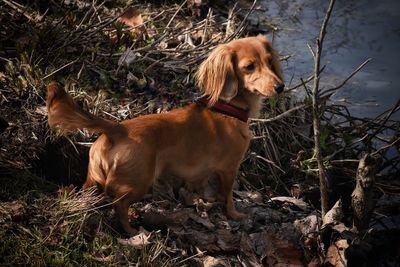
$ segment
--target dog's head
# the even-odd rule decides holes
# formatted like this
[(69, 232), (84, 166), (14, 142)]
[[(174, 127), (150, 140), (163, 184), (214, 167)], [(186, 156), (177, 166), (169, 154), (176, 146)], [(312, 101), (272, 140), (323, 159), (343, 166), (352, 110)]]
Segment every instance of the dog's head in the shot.
[(261, 95), (265, 97), (271, 97), (282, 92), (284, 88), (283, 77), (279, 62), (279, 57), (273, 49), (271, 44), (265, 36), (259, 35), (260, 36), (240, 39), (218, 46), (200, 66), (197, 75), (197, 84), (204, 92), (204, 94), (209, 96), (209, 102), (212, 106), (219, 98), (229, 103), (241, 90), (246, 90), (254, 94)]

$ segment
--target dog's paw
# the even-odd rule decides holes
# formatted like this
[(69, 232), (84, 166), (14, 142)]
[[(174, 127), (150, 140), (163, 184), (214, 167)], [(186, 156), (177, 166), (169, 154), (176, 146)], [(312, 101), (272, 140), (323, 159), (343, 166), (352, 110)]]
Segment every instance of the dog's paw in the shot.
[(242, 213), (239, 212), (235, 210), (236, 211), (231, 211), (227, 213), (228, 218), (233, 219), (231, 220), (239, 221), (244, 219), (248, 216), (246, 214)]

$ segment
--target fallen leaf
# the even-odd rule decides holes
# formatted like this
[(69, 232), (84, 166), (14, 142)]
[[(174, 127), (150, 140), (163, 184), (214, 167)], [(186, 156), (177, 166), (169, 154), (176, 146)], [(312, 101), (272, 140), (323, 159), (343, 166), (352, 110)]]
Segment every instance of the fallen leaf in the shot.
[(46, 116), (47, 114), (47, 107), (45, 106), (40, 106), (36, 108), (35, 111), (36, 113), (41, 115)]
[(202, 225), (208, 229), (211, 230), (215, 229), (215, 225), (208, 219), (210, 218), (203, 218), (193, 213), (191, 213), (190, 215), (189, 213), (189, 218), (198, 223)]
[(192, 230), (186, 234), (186, 242), (188, 242), (197, 247), (201, 250), (203, 251), (204, 250), (210, 253), (217, 252), (221, 250), (219, 246), (217, 244), (217, 238), (215, 234), (210, 232), (202, 231), (202, 232), (194, 230)]
[(266, 251), (267, 259), (268, 266), (273, 266), (277, 267), (290, 266), (294, 267), (299, 266), (303, 266), (302, 260), (302, 256), (301, 252), (292, 241), (288, 240), (281, 240), (270, 234), (267, 234), (267, 247)]
[(202, 0), (188, 0), (187, 2), (187, 6), (189, 10), (191, 10), (193, 16), (198, 17), (202, 16), (201, 15), (201, 10)]
[(345, 256), (345, 251), (349, 246), (349, 245), (347, 241), (348, 240), (342, 239), (333, 243), (328, 249), (324, 264), (330, 264), (331, 266), (340, 267), (346, 267), (347, 265), (347, 260)]
[(126, 67), (133, 63), (140, 55), (137, 54), (132, 51), (133, 50), (127, 49), (120, 57), (118, 60), (118, 65), (121, 66), (126, 66)]
[(318, 217), (315, 215), (310, 215), (300, 220), (295, 220), (293, 224), (294, 224), (295, 228), (302, 233), (303, 236), (307, 236), (309, 233), (316, 232), (318, 229)]
[(149, 240), (152, 234), (153, 233), (147, 234), (143, 233), (139, 233), (139, 234), (132, 237), (128, 239), (118, 239), (118, 242), (123, 245), (127, 245), (132, 246), (136, 248), (141, 249), (145, 247), (151, 243)]
[(303, 238), (302, 240), (304, 249), (304, 252), (307, 256), (308, 254), (312, 255), (316, 248), (317, 247), (319, 234), (318, 234), (320, 219), (315, 215), (310, 215), (300, 220), (295, 220), (293, 224), (296, 229), (302, 234)]
[(169, 217), (174, 224), (185, 224), (188, 219), (189, 219), (191, 213), (192, 214), (194, 213), (193, 209), (189, 208), (185, 208), (183, 209), (179, 209), (169, 214)]
[(226, 267), (230, 265), (227, 265), (226, 261), (220, 258), (216, 258), (211, 256), (206, 256), (203, 261), (203, 266), (206, 267)]
[(257, 233), (253, 233), (249, 235), (250, 238), (252, 242), (254, 250), (258, 256), (262, 257), (265, 256), (266, 252), (267, 241), (266, 234), (265, 232), (259, 232)]
[(243, 233), (242, 231), (240, 239), (240, 252), (244, 254), (250, 258), (256, 258), (255, 252), (252, 245), (252, 241), (247, 233)]
[(302, 200), (301, 199), (297, 199), (292, 197), (288, 197), (283, 196), (279, 197), (274, 197), (269, 201), (278, 202), (289, 203), (294, 205), (301, 209), (302, 210), (306, 210), (308, 206), (308, 204)]
[(340, 233), (342, 233), (346, 231), (351, 231), (351, 228), (346, 227), (344, 224), (345, 223), (340, 223), (332, 227), (332, 229)]
[(240, 237), (236, 234), (231, 233), (229, 230), (222, 229), (218, 229), (216, 234), (218, 247), (222, 250), (226, 252), (240, 251), (240, 247), (238, 246), (239, 240)]
[(320, 263), (318, 258), (316, 257), (315, 257), (308, 263), (307, 267), (316, 267), (320, 266)]
[(179, 197), (183, 200), (184, 204), (188, 206), (193, 205), (197, 196), (192, 190), (188, 190), (187, 188), (183, 187), (182, 186), (179, 190)]
[(144, 21), (140, 12), (132, 7), (128, 7), (124, 12), (119, 18), (118, 20), (126, 25), (132, 27), (130, 28), (134, 28), (138, 26), (143, 24)]
[(336, 224), (340, 223), (341, 219), (343, 218), (342, 203), (341, 199), (339, 199), (331, 209), (327, 212), (323, 218), (323, 222), (322, 227), (323, 227), (328, 224)]
[(249, 201), (250, 202), (258, 203), (262, 203), (263, 197), (262, 199), (262, 195), (258, 192), (246, 191), (234, 191), (234, 193), (238, 195), (241, 198)]

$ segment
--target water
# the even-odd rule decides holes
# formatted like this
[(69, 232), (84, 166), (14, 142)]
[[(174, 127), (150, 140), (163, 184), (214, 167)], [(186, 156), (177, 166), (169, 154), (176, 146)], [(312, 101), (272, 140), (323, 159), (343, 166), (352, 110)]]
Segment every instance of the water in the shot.
[[(321, 87), (330, 88), (340, 83), (367, 58), (372, 58), (371, 62), (366, 66), (332, 97), (333, 101), (346, 104), (353, 115), (361, 117), (375, 117), (392, 106), (400, 97), (400, 0), (341, 0), (336, 2), (328, 27), (324, 45), (322, 63), (326, 68), (322, 74)], [(288, 62), (283, 64), (287, 84), (297, 84), (300, 78), (307, 78), (313, 73), (313, 59), (307, 44), (315, 48), (315, 40), (319, 32), (329, 1), (313, 0), (264, 0), (259, 3), (267, 10), (256, 12), (255, 19), (278, 26), (279, 30), (274, 34), (274, 45), (281, 55), (290, 55)], [(400, 118), (398, 113), (395, 118)]]

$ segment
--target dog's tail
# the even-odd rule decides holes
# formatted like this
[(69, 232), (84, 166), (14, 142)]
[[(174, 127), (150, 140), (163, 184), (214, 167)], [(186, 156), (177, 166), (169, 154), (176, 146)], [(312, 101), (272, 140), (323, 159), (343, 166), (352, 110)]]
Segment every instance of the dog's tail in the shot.
[(57, 127), (61, 130), (62, 135), (63, 134), (76, 131), (79, 129), (86, 129), (92, 132), (99, 133), (103, 133), (109, 136), (119, 131), (117, 130), (123, 127), (117, 122), (111, 121), (95, 116), (84, 110), (75, 103), (72, 98), (62, 87), (58, 82), (52, 81), (47, 88), (47, 99), (48, 121), (50, 128)]

